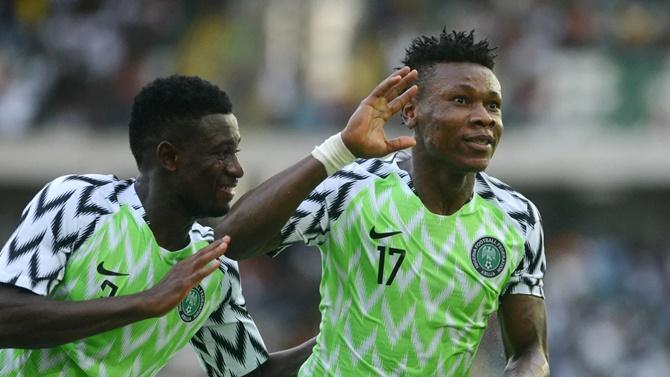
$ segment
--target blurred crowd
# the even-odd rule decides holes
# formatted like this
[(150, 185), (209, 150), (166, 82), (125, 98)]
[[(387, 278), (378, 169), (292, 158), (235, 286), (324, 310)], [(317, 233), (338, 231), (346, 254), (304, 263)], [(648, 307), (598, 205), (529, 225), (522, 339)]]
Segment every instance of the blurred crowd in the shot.
[[(340, 127), (357, 104), (386, 73), (399, 66), (405, 46), (419, 33), (436, 34), (443, 28), (471, 30), (499, 45), (497, 71), (503, 85), (505, 126), (509, 131), (545, 132), (554, 137), (579, 138), (606, 132), (654, 133), (656, 129), (670, 129), (670, 4), (665, 0), (628, 1), (620, 0), (441, 0), (284, 0), (280, 1), (148, 0), (9, 0), (0, 2), (0, 137), (23, 136), (50, 127), (69, 127), (84, 130), (110, 129), (125, 132), (130, 103), (140, 88), (155, 77), (176, 73), (200, 75), (228, 90), (243, 127), (274, 127), (294, 131)], [(530, 196), (544, 214), (549, 272), (545, 280), (553, 377), (658, 377), (670, 375), (670, 245), (664, 237), (670, 227), (670, 192), (661, 188), (655, 197), (643, 193), (624, 193), (614, 199), (596, 192), (589, 199), (569, 201), (551, 188), (545, 187)], [(297, 344), (318, 332), (320, 259), (316, 250), (296, 246), (274, 259), (262, 258), (242, 263), (243, 285), (250, 309), (269, 347), (274, 350)], [(493, 327), (481, 345), (473, 377), (499, 376), (503, 360), (499, 331)], [(0, 235), (6, 240), (25, 201), (5, 198), (0, 224)], [(161, 376), (191, 374), (178, 365)]]
[(602, 127), (649, 129), (669, 126), (665, 120), (670, 114), (664, 100), (670, 96), (670, 8), (666, 1), (582, 0), (503, 0), (453, 1), (419, 0), (324, 1), (308, 0), (261, 1), (185, 0), (12, 0), (0, 2), (0, 134), (24, 134), (39, 126), (124, 127), (132, 98), (142, 85), (156, 77), (173, 73), (196, 74), (215, 82), (232, 94), (236, 110), (245, 124), (261, 127), (290, 127), (300, 129), (338, 127), (363, 96), (394, 67), (398, 67), (407, 43), (419, 33), (436, 34), (444, 26), (450, 29), (476, 29), (479, 37), (489, 37), (499, 48), (498, 73), (504, 88), (506, 125), (513, 130), (526, 127), (560, 129), (564, 135)]

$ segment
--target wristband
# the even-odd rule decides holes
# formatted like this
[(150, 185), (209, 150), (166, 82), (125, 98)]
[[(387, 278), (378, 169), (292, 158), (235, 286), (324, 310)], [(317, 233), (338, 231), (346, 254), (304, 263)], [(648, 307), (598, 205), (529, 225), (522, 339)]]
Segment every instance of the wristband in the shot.
[(355, 161), (355, 156), (351, 153), (342, 140), (341, 134), (337, 133), (327, 139), (320, 145), (314, 148), (314, 149), (311, 153), (312, 156), (323, 164), (326, 170), (328, 176), (333, 174), (345, 166)]

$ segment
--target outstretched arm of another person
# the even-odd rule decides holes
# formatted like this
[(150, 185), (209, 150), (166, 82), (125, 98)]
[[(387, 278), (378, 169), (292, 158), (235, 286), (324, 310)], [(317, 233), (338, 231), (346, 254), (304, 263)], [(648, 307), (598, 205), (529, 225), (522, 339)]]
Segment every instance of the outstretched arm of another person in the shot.
[(507, 362), (504, 372), (504, 377), (544, 377), (549, 376), (549, 367), (546, 328), (546, 314), (544, 299), (530, 295), (516, 294), (507, 294), (502, 299), (499, 314), (499, 318)]
[[(324, 163), (310, 155), (266, 181), (256, 188), (243, 196), (233, 207), (216, 229), (217, 235), (230, 234), (232, 241), (227, 256), (234, 259), (243, 259), (266, 253), (278, 247), (281, 229), (301, 202), (328, 174)], [(417, 71), (404, 67), (386, 78), (360, 104), (341, 133), (341, 141), (351, 154), (356, 157), (379, 157), (415, 145), (415, 140), (407, 135), (387, 141), (384, 129), (386, 122), (417, 94), (417, 89), (415, 85), (405, 90), (417, 77)], [(343, 166), (334, 166), (337, 170)]]
[(127, 325), (142, 320), (154, 317), (160, 317), (179, 304), (192, 288), (208, 275), (217, 270), (219, 262), (215, 260), (226, 252), (229, 237), (225, 237), (177, 264), (156, 286), (143, 292), (126, 296), (103, 298), (77, 302), (56, 300), (36, 294), (26, 289), (8, 284), (0, 284), (0, 348), (46, 348), (60, 345)]

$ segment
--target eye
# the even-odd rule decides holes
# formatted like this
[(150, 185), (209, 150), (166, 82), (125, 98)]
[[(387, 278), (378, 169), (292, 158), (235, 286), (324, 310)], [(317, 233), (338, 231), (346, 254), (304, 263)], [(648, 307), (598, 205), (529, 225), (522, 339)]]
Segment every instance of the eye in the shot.
[(467, 102), (467, 97), (463, 96), (454, 96), (452, 100), (457, 103), (460, 104), (466, 104)]
[(227, 150), (223, 150), (216, 153), (215, 154), (216, 159), (223, 161), (228, 160), (232, 158), (235, 158), (237, 155), (241, 150), (239, 149), (225, 149)]
[(219, 151), (221, 152), (217, 152), (213, 155), (218, 159), (223, 160), (229, 157), (230, 155), (230, 153), (226, 151)]
[(490, 102), (487, 104), (487, 108), (492, 111), (499, 111), (501, 107), (499, 102)]

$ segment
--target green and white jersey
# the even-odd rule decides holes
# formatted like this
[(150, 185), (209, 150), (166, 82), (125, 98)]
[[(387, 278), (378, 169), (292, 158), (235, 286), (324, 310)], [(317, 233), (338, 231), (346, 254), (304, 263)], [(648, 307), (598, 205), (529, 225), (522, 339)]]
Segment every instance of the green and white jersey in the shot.
[[(135, 190), (133, 180), (118, 180), (115, 176), (99, 175), (72, 175), (56, 179), (41, 190), (24, 211), (17, 229), (0, 252), (0, 282), (14, 285), (57, 300), (77, 301), (139, 293), (156, 285), (175, 264), (193, 254), (213, 240), (213, 230), (195, 223), (190, 231), (190, 244), (182, 250), (168, 251), (158, 245), (144, 217), (145, 212)], [(207, 277), (172, 311), (160, 318), (145, 320), (87, 338), (52, 348), (31, 350), (13, 349), (0, 350), (0, 376), (154, 376), (182, 347), (191, 342), (209, 376), (243, 376), (267, 360), (268, 355), (255, 324), (247, 312), (242, 294), (237, 262), (223, 257), (220, 270)]]
[(503, 183), (482, 173), (477, 175), (474, 197), (452, 216), (442, 216), (429, 212), (414, 191), (410, 175), (397, 166), (398, 161), (409, 157), (406, 152), (381, 160), (360, 160), (329, 177), (308, 196), (282, 230), (282, 248), (297, 242), (320, 246), (322, 257), (322, 270), (320, 311), (322, 316), (317, 343), (310, 357), (300, 370), (300, 376), (467, 376), (490, 315), (498, 309), (500, 296), (507, 294), (525, 294), (543, 297), (543, 277), (545, 269), (542, 229), (538, 211), (532, 203)]

